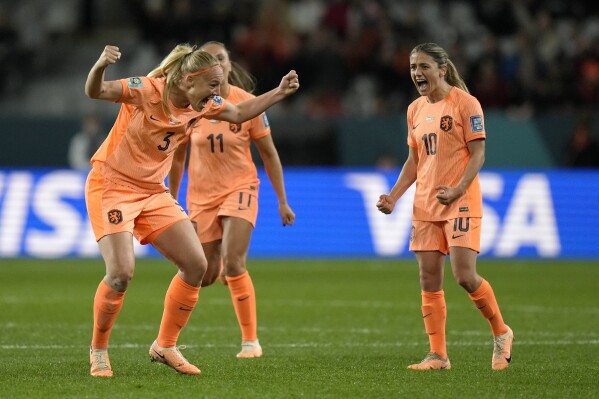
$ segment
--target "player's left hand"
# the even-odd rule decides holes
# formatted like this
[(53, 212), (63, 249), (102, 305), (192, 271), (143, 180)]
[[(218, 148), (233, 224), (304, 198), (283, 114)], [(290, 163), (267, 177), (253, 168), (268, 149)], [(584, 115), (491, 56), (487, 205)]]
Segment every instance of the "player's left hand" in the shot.
[(285, 75), (281, 81), (279, 88), (283, 91), (286, 96), (292, 95), (298, 90), (300, 86), (299, 81), (299, 77), (295, 70), (291, 70), (287, 75)]
[(289, 206), (288, 204), (282, 204), (284, 205), (279, 205), (279, 212), (282, 222), (283, 227), (293, 225), (295, 218), (295, 214)]
[(395, 205), (395, 201), (389, 195), (383, 194), (379, 196), (379, 200), (376, 204), (377, 207), (379, 211), (385, 214), (391, 214), (393, 211)]
[(438, 191), (436, 197), (439, 202), (444, 205), (449, 205), (457, 199), (463, 195), (463, 192), (456, 188), (444, 185), (439, 185), (434, 188)]

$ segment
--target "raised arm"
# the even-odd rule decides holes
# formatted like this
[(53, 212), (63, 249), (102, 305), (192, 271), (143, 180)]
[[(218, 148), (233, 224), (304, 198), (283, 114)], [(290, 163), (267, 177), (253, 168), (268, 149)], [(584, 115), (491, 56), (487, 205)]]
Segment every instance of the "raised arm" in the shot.
[(281, 101), (287, 97), (295, 93), (299, 88), (299, 78), (297, 72), (293, 70), (282, 78), (280, 85), (276, 88), (268, 92), (254, 98), (243, 101), (235, 105), (228, 101), (224, 110), (217, 116), (213, 119), (223, 120), (234, 123), (242, 123), (259, 115), (273, 105)]
[(122, 87), (120, 81), (105, 81), (104, 78), (105, 71), (108, 66), (115, 63), (120, 59), (121, 55), (119, 48), (115, 46), (107, 45), (97, 61), (89, 72), (85, 87), (85, 92), (87, 96), (93, 99), (100, 99), (110, 101), (117, 101), (122, 95)]

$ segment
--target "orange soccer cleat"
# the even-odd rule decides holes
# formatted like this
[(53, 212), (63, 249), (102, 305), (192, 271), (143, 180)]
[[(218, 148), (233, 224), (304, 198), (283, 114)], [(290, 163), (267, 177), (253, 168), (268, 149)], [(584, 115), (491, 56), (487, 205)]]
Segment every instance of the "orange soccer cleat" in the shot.
[(111, 367), (107, 350), (106, 349), (96, 350), (90, 348), (90, 375), (94, 377), (112, 377), (113, 373)]
[(512, 359), (511, 351), (514, 338), (513, 331), (508, 326), (508, 330), (504, 335), (494, 337), (494, 346), (492, 362), (492, 370), (501, 370), (506, 369), (509, 365)]
[(235, 356), (238, 358), (257, 358), (262, 356), (263, 352), (258, 340), (252, 341), (242, 341), (242, 350)]
[(150, 359), (153, 362), (159, 362), (167, 365), (173, 368), (178, 372), (182, 374), (197, 375), (202, 374), (199, 368), (192, 364), (180, 353), (179, 348), (184, 349), (184, 346), (178, 347), (176, 346), (167, 348), (163, 348), (158, 345), (156, 341), (154, 341), (149, 351)]
[(408, 369), (417, 370), (436, 370), (447, 369), (447, 370), (451, 368), (450, 362), (448, 358), (444, 358), (436, 353), (432, 352), (427, 354), (423, 360), (419, 363), (408, 366)]

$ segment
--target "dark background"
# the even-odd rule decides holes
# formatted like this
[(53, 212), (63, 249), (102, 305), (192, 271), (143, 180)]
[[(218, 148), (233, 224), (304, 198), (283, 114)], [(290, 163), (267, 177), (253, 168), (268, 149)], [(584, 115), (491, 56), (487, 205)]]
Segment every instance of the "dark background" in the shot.
[[(107, 70), (108, 80), (147, 74), (178, 42), (201, 43), (210, 40), (224, 41), (232, 52), (231, 57), (259, 78), (256, 95), (275, 86), (289, 69), (297, 69), (301, 79), (301, 92), (268, 110), (276, 144), (284, 165), (379, 166), (401, 165), (406, 153), (405, 108), (417, 95), (409, 77), (409, 51), (420, 42), (436, 42), (445, 48), (485, 112), (488, 138), (487, 167), (596, 167), (597, 111), (599, 103), (599, 16), (597, 3), (585, 1), (486, 0), (450, 2), (438, 0), (422, 1), (274, 0), (256, 1), (130, 0), (32, 0), (0, 3), (0, 124), (2, 131), (0, 166), (68, 166), (68, 142), (81, 128), (83, 116), (93, 113), (99, 116), (105, 133), (110, 129), (119, 106), (86, 98), (83, 91), (87, 73), (107, 43), (119, 46), (124, 58)], [(570, 149), (576, 131), (587, 130), (591, 136)], [(576, 158), (578, 152), (586, 151), (585, 156)]]

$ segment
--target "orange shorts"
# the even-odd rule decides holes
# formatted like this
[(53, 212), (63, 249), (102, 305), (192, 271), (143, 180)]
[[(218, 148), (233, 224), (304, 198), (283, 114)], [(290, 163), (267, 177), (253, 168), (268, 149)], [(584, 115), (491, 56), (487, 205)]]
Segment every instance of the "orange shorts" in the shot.
[(243, 190), (234, 192), (226, 196), (219, 205), (200, 206), (188, 200), (189, 213), (193, 224), (197, 231), (199, 239), (202, 243), (215, 241), (221, 239), (223, 233), (221, 217), (226, 216), (237, 217), (246, 220), (255, 227), (258, 211), (258, 199), (256, 191)]
[(481, 228), (481, 218), (464, 217), (442, 221), (413, 221), (409, 249), (411, 251), (439, 251), (445, 254), (449, 254), (449, 248), (453, 246), (469, 248), (480, 253)]
[(86, 206), (94, 234), (97, 241), (106, 235), (122, 232), (130, 232), (143, 244), (150, 243), (165, 229), (177, 222), (188, 218), (184, 210), (168, 192), (150, 194), (138, 192), (134, 189), (109, 180), (93, 168), (87, 179), (85, 189)]

